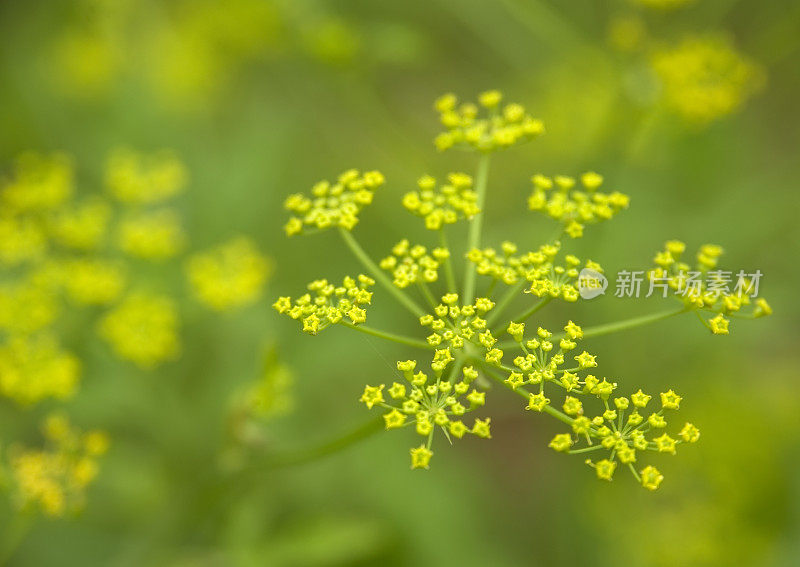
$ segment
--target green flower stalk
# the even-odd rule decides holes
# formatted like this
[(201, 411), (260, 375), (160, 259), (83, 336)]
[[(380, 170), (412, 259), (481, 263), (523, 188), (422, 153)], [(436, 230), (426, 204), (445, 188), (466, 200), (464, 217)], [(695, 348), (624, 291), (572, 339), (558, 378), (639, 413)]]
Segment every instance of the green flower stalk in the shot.
[[(698, 268), (709, 281), (679, 298), (681, 305), (670, 310), (586, 328), (570, 320), (556, 333), (538, 325), (535, 315), (553, 301), (576, 302), (580, 297), (578, 279), (582, 269), (603, 273), (599, 263), (569, 254), (561, 237), (582, 238), (588, 226), (611, 219), (629, 206), (629, 197), (617, 191), (602, 192), (603, 176), (591, 171), (575, 177), (534, 174), (527, 208), (558, 223), (554, 238), (531, 250), (523, 250), (508, 240), (495, 247), (484, 245), (481, 234), (491, 154), (542, 135), (545, 127), (517, 104), (502, 105), (502, 95), (495, 90), (480, 94), (479, 103), (459, 103), (455, 95), (445, 95), (435, 103), (445, 130), (434, 142), (440, 151), (457, 148), (478, 153), (477, 174), (449, 173), (442, 182), (426, 174), (401, 199), (402, 206), (435, 235), (429, 244), (400, 240), (377, 264), (353, 235), (359, 216), (385, 181), (381, 173), (347, 170), (335, 183), (319, 182), (308, 195), (294, 194), (285, 201), (293, 215), (284, 229), (289, 236), (337, 227), (345, 243), (366, 269), (366, 274), (346, 278), (340, 287), (323, 280), (314, 281), (300, 298), (281, 297), (273, 305), (278, 312), (300, 322), (303, 332), (314, 335), (335, 324), (430, 353), (397, 362), (397, 374), (367, 385), (359, 399), (370, 410), (381, 410), (385, 430), (408, 429), (422, 438), (409, 449), (412, 469), (428, 469), (432, 461), (434, 439), (438, 434), (450, 441), (468, 434), (491, 439), (491, 417), (467, 418), (467, 414), (483, 408), (492, 381), (525, 399), (521, 409), (551, 416), (569, 427), (548, 444), (556, 451), (571, 454), (595, 453), (586, 461), (599, 479), (611, 480), (618, 467), (627, 468), (644, 488), (655, 491), (664, 479), (659, 470), (644, 462), (646, 452), (675, 454), (678, 445), (696, 443), (701, 433), (691, 422), (670, 430), (666, 419), (679, 409), (681, 397), (672, 390), (660, 393), (660, 408), (647, 409), (652, 397), (641, 390), (627, 397), (617, 394), (619, 380), (597, 375), (598, 356), (583, 348), (586, 339), (652, 323), (687, 312), (715, 314), (706, 324), (716, 335), (728, 332), (726, 315), (753, 318), (772, 312), (762, 298), (751, 301), (753, 290), (722, 291), (712, 277), (721, 248), (706, 244), (698, 256)], [(412, 313), (419, 323), (419, 335), (415, 338), (364, 326), (373, 302), (372, 284), (378, 284), (377, 298), (385, 291)], [(645, 277), (677, 292), (685, 290), (686, 264), (680, 260), (684, 245), (672, 240)], [(467, 239), (460, 251), (451, 247), (448, 232), (455, 223), (469, 223)], [(352, 435), (324, 446), (339, 449), (363, 437)], [(511, 306), (526, 297), (534, 300), (520, 312), (510, 315)], [(463, 280), (459, 283), (452, 263), (464, 261)]]

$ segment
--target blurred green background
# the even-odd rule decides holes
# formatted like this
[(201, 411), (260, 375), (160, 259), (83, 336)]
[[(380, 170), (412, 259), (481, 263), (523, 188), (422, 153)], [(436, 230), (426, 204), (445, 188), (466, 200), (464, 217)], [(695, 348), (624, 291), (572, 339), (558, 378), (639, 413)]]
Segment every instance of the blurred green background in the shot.
[[(0, 438), (4, 447), (16, 441), (38, 442), (38, 423), (52, 408), (63, 408), (77, 426), (107, 430), (113, 443), (81, 514), (71, 518), (21, 518), (7, 497), (0, 504), (1, 559), (12, 565), (599, 565), (797, 565), (800, 554), (800, 467), (798, 241), (800, 4), (791, 1), (697, 0), (663, 10), (660, 2), (519, 0), (410, 0), (404, 3), (306, 0), (57, 0), (0, 3), (0, 167), (5, 173), (23, 150), (73, 155), (80, 193), (98, 193), (108, 152), (122, 145), (144, 152), (170, 148), (190, 171), (189, 189), (179, 200), (192, 252), (239, 234), (251, 236), (275, 266), (261, 302), (234, 313), (212, 314), (195, 304), (182, 283), (181, 261), (160, 264), (154, 274), (181, 304), (183, 354), (150, 373), (117, 359), (88, 331), (64, 338), (84, 363), (80, 391), (68, 402), (45, 401), (29, 408), (0, 400)], [(498, 155), (492, 165), (485, 242), (535, 246), (554, 226), (525, 210), (529, 175), (600, 171), (608, 187), (631, 195), (632, 208), (571, 244), (575, 253), (601, 262), (608, 271), (646, 267), (665, 239), (686, 239), (690, 251), (709, 241), (725, 247), (725, 268), (763, 271), (762, 290), (776, 313), (768, 319), (734, 322), (730, 337), (713, 336), (690, 316), (587, 342), (605, 373), (625, 385), (661, 390), (672, 387), (684, 396), (683, 415), (702, 429), (702, 442), (670, 456), (651, 458), (667, 477), (659, 491), (649, 494), (626, 475), (604, 484), (576, 457), (563, 457), (546, 447), (559, 425), (523, 411), (514, 395), (490, 395), (493, 438), (440, 447), (429, 472), (408, 470), (409, 431), (381, 434), (317, 462), (274, 470), (264, 464), (271, 453), (308, 447), (364, 423), (368, 412), (356, 401), (365, 383), (387, 381), (407, 350), (337, 328), (310, 338), (268, 307), (277, 295), (298, 295), (304, 284), (320, 276), (336, 280), (360, 267), (333, 235), (285, 239), (283, 198), (348, 168), (380, 169), (388, 180), (354, 232), (376, 258), (402, 237), (425, 238), (398, 202), (421, 174), (475, 169), (474, 155), (436, 152), (431, 141), (438, 129), (431, 102), (448, 90), (467, 98), (496, 87), (546, 123), (546, 136)], [(752, 66), (745, 85), (730, 85), (735, 107), (697, 119), (670, 102), (668, 79), (655, 72), (652, 55), (696, 36), (719, 38)], [(232, 430), (235, 393), (263, 374), (264, 351), (273, 347), (292, 375), (289, 410), (247, 424), (246, 435)], [(589, 303), (549, 307), (541, 318), (554, 326), (568, 317), (588, 326), (661, 309), (657, 302), (606, 297)], [(377, 289), (369, 325), (414, 334), (417, 324)]]

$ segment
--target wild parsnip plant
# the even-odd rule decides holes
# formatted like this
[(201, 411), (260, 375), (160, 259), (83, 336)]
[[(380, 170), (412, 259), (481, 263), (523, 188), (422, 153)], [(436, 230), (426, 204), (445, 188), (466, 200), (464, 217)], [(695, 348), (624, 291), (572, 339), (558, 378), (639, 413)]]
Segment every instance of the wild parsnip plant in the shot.
[[(543, 135), (545, 126), (518, 104), (504, 104), (498, 90), (481, 93), (477, 104), (459, 102), (453, 93), (443, 96), (434, 103), (445, 129), (434, 141), (440, 151), (456, 148), (474, 152), (478, 160), (475, 177), (456, 171), (440, 181), (426, 174), (419, 179), (418, 188), (405, 194), (401, 204), (431, 232), (431, 243), (415, 244), (404, 238), (378, 263), (363, 249), (354, 234), (361, 214), (385, 182), (380, 172), (345, 171), (335, 180), (316, 183), (309, 194), (292, 194), (284, 204), (292, 214), (285, 227), (287, 235), (336, 232), (367, 272), (346, 277), (340, 286), (323, 279), (310, 283), (306, 293), (296, 298), (280, 297), (273, 305), (278, 312), (300, 322), (302, 331), (315, 336), (334, 324), (417, 349), (417, 355), (397, 362), (397, 374), (366, 386), (360, 399), (368, 408), (382, 411), (386, 429), (412, 428), (422, 439), (410, 449), (411, 468), (428, 469), (434, 452), (434, 437), (440, 435), (451, 441), (466, 434), (491, 439), (491, 418), (480, 413), (492, 383), (500, 384), (523, 399), (522, 409), (555, 417), (567, 427), (549, 442), (554, 451), (598, 457), (585, 460), (600, 479), (611, 480), (618, 466), (626, 467), (643, 487), (654, 491), (664, 479), (658, 469), (646, 462), (646, 451), (674, 454), (678, 445), (697, 442), (701, 433), (693, 423), (674, 423), (682, 398), (671, 389), (654, 395), (627, 386), (623, 395), (617, 379), (599, 375), (597, 357), (584, 346), (589, 338), (631, 328), (692, 311), (715, 333), (727, 333), (727, 317), (757, 317), (771, 312), (763, 298), (751, 303), (748, 290), (742, 296), (701, 288), (699, 297), (682, 300), (677, 309), (586, 329), (571, 319), (558, 329), (543, 328), (536, 320), (537, 312), (553, 301), (576, 302), (579, 298), (578, 278), (581, 266), (602, 273), (600, 264), (566, 253), (570, 239), (580, 238), (591, 224), (607, 221), (628, 207), (629, 197), (616, 191), (602, 192), (603, 176), (591, 171), (576, 177), (534, 175), (527, 207), (556, 221), (557, 235), (534, 250), (522, 250), (510, 240), (488, 248), (481, 240), (483, 213), (487, 204), (489, 164), (494, 153)], [(419, 339), (373, 328), (366, 324), (373, 297), (373, 283), (400, 303), (420, 323)], [(680, 259), (685, 245), (673, 240), (656, 257), (648, 278), (661, 278), (671, 289), (678, 289), (687, 264)], [(714, 268), (722, 249), (708, 244), (696, 257), (704, 275)], [(459, 222), (469, 223), (467, 241), (457, 248), (450, 246), (448, 228)], [(524, 292), (531, 295), (531, 306), (521, 313), (508, 314), (509, 306)], [(456, 281), (455, 261), (464, 262), (463, 281)], [(478, 276), (486, 283), (479, 293)], [(467, 420), (467, 412), (482, 416)], [(700, 314), (714, 315), (708, 322)]]

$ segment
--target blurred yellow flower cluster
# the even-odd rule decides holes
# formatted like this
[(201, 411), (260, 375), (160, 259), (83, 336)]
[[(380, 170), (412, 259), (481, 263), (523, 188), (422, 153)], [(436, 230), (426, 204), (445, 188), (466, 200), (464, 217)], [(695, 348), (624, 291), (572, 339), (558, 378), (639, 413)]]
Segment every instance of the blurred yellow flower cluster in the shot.
[(534, 188), (528, 200), (529, 210), (541, 212), (562, 223), (564, 233), (575, 239), (583, 236), (584, 226), (610, 219), (629, 205), (629, 197), (619, 192), (605, 193), (596, 190), (603, 184), (603, 177), (595, 172), (586, 172), (580, 178), (582, 189), (575, 188), (576, 180), (572, 177), (559, 175), (552, 178), (539, 174), (533, 176), (531, 180)]
[(80, 510), (84, 504), (86, 487), (94, 480), (98, 472), (98, 458), (109, 449), (109, 440), (106, 434), (100, 431), (82, 432), (70, 424), (65, 415), (52, 413), (45, 421), (43, 428), (46, 443), (44, 449), (34, 449), (18, 445), (9, 446), (6, 457), (10, 487), (19, 507), (23, 509), (39, 509), (46, 515), (55, 517)]
[(763, 83), (763, 72), (754, 62), (740, 53), (725, 38), (706, 36), (687, 37), (676, 45), (659, 48), (651, 55), (651, 63), (662, 84), (665, 102), (668, 106), (688, 120), (699, 123), (706, 123), (735, 112)]
[(503, 96), (499, 91), (493, 90), (479, 94), (478, 105), (469, 102), (460, 104), (457, 97), (451, 93), (446, 94), (435, 101), (435, 109), (440, 113), (440, 122), (447, 129), (435, 138), (435, 145), (441, 152), (450, 148), (474, 149), (483, 152), (490, 152), (510, 147), (518, 143), (532, 139), (544, 133), (544, 126), (541, 120), (532, 118), (521, 104), (512, 103), (501, 106)]
[(187, 265), (187, 277), (198, 300), (216, 310), (221, 311), (238, 307), (252, 302), (259, 298), (261, 290), (271, 270), (271, 264), (259, 251), (250, 239), (240, 236), (218, 246), (206, 252), (197, 253), (190, 258)]
[[(50, 397), (63, 401), (77, 393), (82, 365), (77, 355), (61, 344), (73, 342), (71, 326), (95, 329), (117, 357), (148, 370), (177, 357), (181, 350), (179, 305), (166, 293), (152, 289), (160, 284), (151, 270), (143, 270), (138, 260), (161, 261), (178, 255), (187, 242), (177, 209), (166, 202), (184, 191), (188, 177), (185, 167), (171, 152), (143, 154), (128, 150), (112, 151), (104, 170), (105, 194), (79, 192), (72, 160), (61, 154), (43, 155), (28, 153), (21, 155), (9, 175), (0, 179), (0, 395), (26, 408)], [(95, 456), (103, 452), (107, 441), (100, 433), (80, 435), (61, 418), (51, 418), (46, 429), (49, 447), (43, 450), (11, 448), (8, 453), (12, 482), (21, 506), (37, 506), (50, 515), (60, 515), (81, 505), (84, 488), (96, 474)], [(269, 263), (249, 240), (242, 236), (208, 252), (198, 254), (187, 262), (185, 275), (199, 300), (218, 311), (256, 301), (268, 275)], [(98, 319), (96, 327), (87, 318)]]
[(177, 306), (169, 297), (141, 292), (135, 292), (128, 295), (102, 318), (99, 325), (99, 330), (102, 337), (109, 342), (118, 357), (132, 361), (143, 368), (152, 368), (165, 361), (176, 357), (180, 350), (178, 331), (179, 318)]

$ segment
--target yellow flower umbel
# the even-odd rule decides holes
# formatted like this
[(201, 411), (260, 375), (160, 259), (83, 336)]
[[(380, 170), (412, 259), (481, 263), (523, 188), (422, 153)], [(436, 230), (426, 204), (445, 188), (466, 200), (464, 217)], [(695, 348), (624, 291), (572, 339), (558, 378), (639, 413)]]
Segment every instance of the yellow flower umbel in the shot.
[[(501, 244), (502, 256), (495, 248), (487, 248), (482, 250), (474, 249), (467, 253), (467, 259), (476, 264), (477, 274), (486, 276), (510, 286), (525, 284), (529, 286), (526, 292), (541, 298), (561, 298), (572, 303), (579, 298), (579, 291), (575, 284), (580, 273), (581, 260), (572, 254), (564, 256), (564, 265), (556, 263), (555, 259), (561, 248), (560, 242), (540, 246), (537, 251), (517, 255), (517, 245), (508, 241)], [(594, 261), (586, 260), (584, 267), (602, 273), (602, 267)]]
[(62, 276), (65, 290), (72, 301), (81, 304), (108, 304), (118, 299), (125, 287), (126, 279), (124, 271), (119, 264), (102, 260), (84, 259), (74, 259), (63, 263)]
[[(656, 266), (647, 273), (647, 278), (654, 290), (662, 295), (670, 294), (683, 303), (687, 311), (695, 311), (709, 330), (714, 334), (729, 334), (729, 319), (752, 319), (772, 314), (772, 309), (763, 297), (752, 297), (758, 293), (758, 284), (742, 273), (723, 270), (718, 267), (719, 258), (724, 254), (722, 247), (712, 244), (705, 244), (698, 250), (694, 264), (690, 265), (683, 257), (686, 246), (684, 242), (676, 240), (667, 241), (663, 250), (657, 253), (653, 260)], [(710, 316), (704, 320), (700, 313), (705, 313)]]
[(29, 334), (43, 329), (51, 325), (57, 318), (60, 312), (60, 308), (57, 295), (43, 283), (30, 276), (20, 281), (0, 285), (0, 329), (4, 330), (11, 334)]
[[(524, 399), (527, 411), (550, 415), (570, 427), (549, 442), (554, 451), (570, 453), (604, 452), (598, 461), (588, 460), (598, 478), (609, 482), (620, 468), (627, 468), (645, 489), (656, 489), (664, 478), (656, 468), (639, 463), (644, 450), (672, 455), (682, 443), (696, 443), (701, 433), (692, 423), (675, 432), (667, 430), (667, 413), (678, 410), (682, 398), (671, 389), (660, 394), (661, 408), (644, 413), (652, 397), (640, 391), (628, 397), (615, 396), (617, 381), (595, 375), (599, 356), (578, 346), (580, 341), (655, 322), (687, 311), (682, 306), (670, 313), (640, 316), (586, 328), (570, 320), (557, 332), (543, 327), (537, 313), (556, 297), (571, 302), (579, 300), (578, 280), (583, 269), (602, 273), (600, 265), (562, 250), (573, 241), (561, 242), (563, 233), (577, 239), (586, 225), (608, 220), (629, 205), (626, 194), (599, 192), (603, 177), (588, 171), (579, 178), (534, 176), (529, 207), (557, 220), (562, 230), (550, 241), (521, 253), (515, 243), (504, 240), (499, 249), (483, 247), (480, 239), (488, 196), (489, 166), (493, 151), (541, 133), (541, 126), (516, 105), (500, 106), (502, 96), (493, 90), (479, 97), (487, 118), (473, 104), (459, 104), (452, 94), (435, 103), (448, 130), (436, 139), (440, 150), (455, 146), (479, 150), (475, 178), (462, 173), (450, 174), (442, 186), (428, 175), (418, 180), (419, 189), (402, 197), (403, 207), (426, 222), (428, 241), (413, 245), (404, 238), (377, 264), (357, 240), (353, 226), (362, 207), (351, 205), (352, 218), (341, 224), (347, 201), (331, 198), (332, 185), (323, 182), (313, 199), (300, 195), (289, 196), (286, 206), (297, 214), (286, 227), (289, 234), (338, 226), (342, 240), (371, 277), (357, 282), (350, 278), (338, 287), (322, 279), (311, 283), (308, 293), (296, 299), (281, 296), (273, 306), (280, 313), (302, 322), (302, 331), (313, 335), (334, 324), (431, 354), (429, 370), (419, 370), (416, 357), (396, 363), (404, 379), (367, 385), (359, 399), (370, 409), (380, 408), (385, 429), (412, 427), (425, 441), (410, 448), (411, 468), (428, 469), (433, 455), (432, 442), (437, 427), (450, 439), (468, 434), (490, 438), (490, 418), (476, 420), (469, 427), (460, 416), (483, 405), (490, 382), (502, 385)], [(372, 302), (371, 284), (376, 283), (421, 324), (412, 337), (364, 325), (366, 314), (358, 305)], [(729, 296), (701, 303), (704, 309), (724, 307), (709, 324), (718, 334), (728, 331), (724, 315), (738, 307)], [(674, 265), (682, 248), (673, 242), (655, 261), (661, 270)], [(709, 273), (722, 250), (704, 246), (697, 260)], [(753, 317), (770, 314), (769, 304), (756, 299)], [(371, 425), (334, 443), (345, 445), (375, 427)], [(450, 236), (467, 234), (459, 247), (449, 244)], [(334, 192), (347, 195), (346, 181), (340, 181)], [(453, 266), (454, 259), (464, 262), (460, 274)], [(457, 221), (467, 225), (464, 231), (452, 226)], [(355, 172), (345, 179), (359, 180)]]
[(272, 305), (277, 311), (301, 322), (303, 332), (314, 335), (334, 324), (357, 325), (366, 321), (366, 311), (362, 306), (370, 304), (372, 299), (372, 292), (368, 290), (376, 281), (363, 274), (356, 279), (346, 276), (340, 286), (335, 286), (324, 279), (311, 282), (308, 286), (308, 290), (314, 293), (314, 297), (307, 293), (293, 301), (290, 297), (281, 297)]
[(689, 121), (704, 124), (735, 112), (763, 84), (763, 71), (757, 64), (741, 54), (725, 39), (716, 37), (689, 37), (676, 45), (659, 49), (651, 56), (651, 66), (663, 84), (663, 97), (666, 105)]
[(430, 176), (424, 176), (418, 180), (419, 190), (406, 193), (403, 199), (403, 206), (410, 212), (424, 219), (426, 228), (430, 230), (439, 230), (445, 225), (453, 224), (460, 219), (469, 219), (481, 212), (477, 202), (477, 195), (472, 189), (472, 177), (462, 173), (452, 173), (448, 175), (448, 184), (437, 186), (436, 180)]
[(149, 369), (177, 356), (180, 348), (177, 332), (179, 321), (177, 307), (169, 297), (138, 292), (127, 295), (119, 304), (106, 314), (100, 322), (99, 333), (111, 346), (116, 354), (123, 359), (131, 361), (143, 368)]
[(11, 267), (19, 265), (32, 260), (40, 260), (45, 254), (47, 247), (46, 235), (37, 221), (31, 218), (8, 216), (0, 210), (0, 265)]
[(392, 254), (380, 261), (380, 268), (391, 272), (394, 285), (402, 289), (416, 283), (432, 283), (437, 281), (439, 277), (439, 270), (441, 262), (449, 258), (449, 252), (446, 248), (438, 247), (429, 252), (427, 248), (421, 245), (411, 245), (407, 239), (403, 239), (392, 248)]
[(49, 232), (52, 239), (61, 246), (82, 251), (90, 251), (98, 249), (105, 240), (112, 214), (112, 208), (107, 202), (99, 198), (93, 198), (79, 204), (63, 208), (54, 213), (48, 222)]
[(312, 187), (311, 198), (299, 193), (289, 196), (284, 203), (285, 208), (294, 214), (284, 227), (286, 234), (290, 236), (306, 232), (310, 229), (322, 230), (332, 227), (340, 227), (350, 231), (357, 223), (359, 214), (363, 208), (372, 202), (375, 190), (384, 184), (384, 177), (379, 171), (369, 171), (362, 174), (355, 168), (341, 174), (336, 182), (320, 181)]
[[(575, 348), (577, 342), (583, 335), (582, 327), (570, 321), (561, 335), (554, 335), (545, 329), (539, 328), (534, 338), (525, 341), (522, 328), (514, 329), (514, 338), (521, 345), (525, 345), (526, 356), (520, 356), (514, 362), (516, 369), (504, 368), (509, 374), (504, 383), (529, 400), (526, 409), (547, 413), (570, 425), (571, 432), (558, 434), (550, 443), (550, 447), (559, 452), (580, 453), (608, 450), (608, 457), (595, 463), (590, 458), (586, 463), (594, 468), (599, 479), (611, 480), (619, 462), (628, 469), (644, 487), (653, 490), (658, 487), (662, 478), (656, 469), (650, 466), (637, 472), (638, 454), (647, 450), (663, 453), (675, 454), (676, 446), (684, 442), (693, 443), (699, 439), (699, 430), (692, 424), (685, 424), (676, 439), (664, 432), (667, 425), (665, 413), (678, 410), (682, 398), (672, 390), (660, 394), (661, 408), (647, 413), (645, 409), (653, 398), (640, 390), (629, 397), (612, 397), (618, 384), (605, 378), (600, 379), (586, 371), (597, 366), (594, 356), (586, 352), (572, 357), (578, 364), (574, 367), (562, 370), (566, 352)], [(596, 415), (587, 414), (587, 402), (597, 399), (602, 404)], [(550, 403), (560, 389), (565, 392), (564, 401), (560, 406)], [(535, 394), (524, 388), (530, 384), (538, 390)], [(581, 448), (572, 447), (584, 440), (588, 446)], [(558, 339), (559, 349), (555, 351), (555, 340)], [(555, 388), (557, 392), (547, 392)]]
[(33, 153), (24, 153), (18, 157), (13, 179), (0, 186), (0, 198), (4, 207), (16, 212), (24, 212), (43, 211), (55, 209), (67, 201), (74, 191), (73, 168), (71, 161), (64, 154), (55, 154), (51, 156), (43, 156)]
[(596, 190), (603, 184), (603, 176), (593, 172), (587, 172), (580, 176), (580, 188), (576, 188), (576, 180), (572, 177), (560, 175), (553, 178), (538, 174), (532, 177), (533, 191), (528, 200), (529, 210), (540, 212), (560, 222), (563, 228), (563, 232), (573, 238), (582, 237), (585, 225), (598, 223), (612, 218), (620, 211), (627, 208), (629, 204), (629, 197), (619, 192), (605, 193)]
[(441, 151), (454, 147), (489, 152), (510, 147), (518, 143), (532, 139), (544, 133), (544, 126), (541, 120), (532, 118), (522, 105), (514, 103), (502, 105), (502, 96), (500, 92), (492, 90), (479, 94), (479, 104), (469, 103), (460, 103), (454, 94), (445, 94), (436, 101), (435, 106), (440, 115), (440, 122), (447, 129), (435, 138), (435, 146)]
[(260, 297), (262, 289), (271, 269), (270, 263), (258, 250), (254, 243), (246, 237), (237, 237), (206, 252), (195, 254), (187, 264), (187, 277), (196, 298), (214, 310), (221, 311), (232, 309), (254, 302)]
[(151, 204), (163, 201), (180, 193), (186, 186), (188, 175), (183, 163), (170, 151), (162, 151), (148, 156), (126, 149), (118, 149), (109, 155), (106, 171), (106, 185), (110, 193), (122, 203), (133, 205)]
[(127, 215), (119, 224), (117, 238), (120, 249), (131, 256), (151, 260), (163, 260), (175, 256), (184, 248), (186, 239), (179, 218), (175, 212), (169, 209), (163, 209), (150, 212), (145, 212)]
[(62, 349), (55, 338), (49, 334), (13, 336), (0, 346), (0, 394), (23, 405), (32, 404), (49, 397), (64, 399), (72, 396), (76, 389), (80, 373), (80, 362), (73, 354)]
[(83, 509), (86, 488), (95, 478), (98, 472), (98, 457), (107, 451), (109, 444), (108, 435), (99, 431), (81, 432), (72, 426), (62, 414), (53, 414), (47, 418), (43, 427), (46, 443), (44, 449), (33, 449), (13, 445), (8, 452), (11, 486), (18, 508), (26, 510), (38, 509), (47, 516), (58, 517)]
[(471, 427), (464, 423), (462, 416), (484, 405), (485, 393), (472, 385), (479, 373), (472, 367), (464, 367), (459, 378), (456, 366), (449, 367), (453, 360), (447, 348), (446, 351), (437, 351), (431, 366), (431, 372), (416, 371), (417, 360), (398, 361), (397, 367), (403, 377), (401, 381), (396, 381), (385, 391), (385, 385), (366, 386), (360, 400), (370, 409), (377, 407), (383, 408), (386, 429), (396, 429), (413, 425), (416, 433), (427, 440), (424, 444), (411, 450), (411, 469), (428, 468), (432, 452), (431, 447), (435, 430), (439, 428), (448, 439), (461, 438), (466, 434), (484, 438), (491, 438), (490, 419), (475, 419)]

